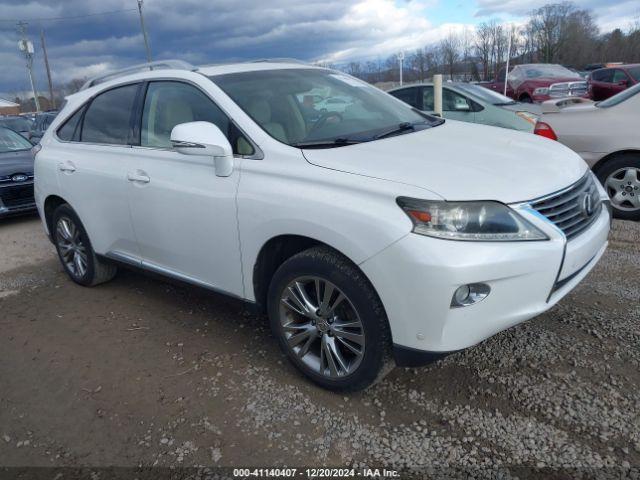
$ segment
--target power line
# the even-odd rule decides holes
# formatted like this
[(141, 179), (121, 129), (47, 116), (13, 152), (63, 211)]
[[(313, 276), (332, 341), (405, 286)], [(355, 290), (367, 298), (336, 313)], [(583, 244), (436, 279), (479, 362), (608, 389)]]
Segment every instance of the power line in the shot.
[(78, 19), (97, 16), (117, 14), (122, 13), (137, 12), (138, 10), (136, 7), (131, 9), (126, 9), (103, 12), (92, 13), (79, 15), (70, 16), (52, 17), (46, 17), (26, 19), (0, 19), (0, 22), (6, 22), (15, 23), (21, 21), (30, 22), (53, 21), (58, 21), (67, 20)]

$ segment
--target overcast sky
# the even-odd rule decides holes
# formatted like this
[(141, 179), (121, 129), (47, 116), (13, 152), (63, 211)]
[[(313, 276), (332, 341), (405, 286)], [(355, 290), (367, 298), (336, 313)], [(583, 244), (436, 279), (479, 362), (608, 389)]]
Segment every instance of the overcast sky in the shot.
[[(309, 61), (324, 60), (339, 63), (354, 59), (359, 60), (383, 58), (402, 49), (409, 50), (437, 41), (448, 32), (492, 19), (503, 21), (521, 22), (530, 10), (549, 2), (544, 0), (144, 0), (144, 10), (154, 59), (181, 58), (195, 64), (265, 57), (293, 57)], [(19, 36), (15, 23), (17, 19), (29, 20), (28, 33), (36, 45), (35, 71), (38, 90), (45, 91), (46, 83), (39, 37), (40, 29), (44, 27), (54, 83), (62, 83), (74, 78), (89, 76), (115, 67), (143, 62), (145, 58), (136, 0), (0, 0), (0, 95), (6, 96), (29, 89), (28, 77), (17, 48)], [(584, 0), (575, 2), (580, 8), (591, 8), (602, 31), (619, 27), (625, 29), (640, 16), (640, 0)], [(51, 20), (52, 17), (84, 16), (83, 18)]]

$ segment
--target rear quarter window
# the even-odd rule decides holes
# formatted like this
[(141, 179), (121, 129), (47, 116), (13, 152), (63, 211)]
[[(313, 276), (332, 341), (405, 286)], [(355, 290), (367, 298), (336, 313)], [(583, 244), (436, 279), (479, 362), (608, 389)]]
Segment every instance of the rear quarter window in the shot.
[(84, 106), (63, 123), (63, 124), (57, 131), (58, 138), (64, 141), (79, 141), (80, 127), (80, 123), (84, 110)]

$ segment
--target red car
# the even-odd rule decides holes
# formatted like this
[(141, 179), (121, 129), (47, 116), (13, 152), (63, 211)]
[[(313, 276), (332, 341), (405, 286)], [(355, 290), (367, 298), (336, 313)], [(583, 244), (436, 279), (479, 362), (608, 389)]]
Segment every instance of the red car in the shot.
[(599, 101), (604, 100), (640, 82), (640, 64), (631, 64), (627, 65), (622, 65), (614, 67), (602, 68), (591, 72), (587, 80), (589, 92), (593, 100)]
[[(550, 99), (574, 96), (588, 98), (587, 84), (579, 74), (560, 65), (552, 64), (526, 64), (514, 66), (509, 72), (507, 84), (506, 95), (517, 101), (525, 103), (542, 102)], [(503, 67), (495, 80), (487, 84), (480, 84), (485, 87), (504, 94), (505, 69)]]

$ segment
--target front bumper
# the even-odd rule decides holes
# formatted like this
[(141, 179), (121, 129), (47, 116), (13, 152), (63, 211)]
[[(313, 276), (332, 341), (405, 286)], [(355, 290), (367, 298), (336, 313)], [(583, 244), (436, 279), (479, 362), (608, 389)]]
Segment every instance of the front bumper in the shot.
[(31, 213), (37, 212), (36, 204), (34, 203), (17, 207), (12, 207), (10, 208), (0, 205), (0, 218)]
[[(454, 351), (470, 347), (501, 331), (538, 315), (549, 309), (575, 287), (589, 272), (602, 256), (606, 248), (611, 217), (608, 208), (604, 204), (599, 216), (589, 228), (568, 243), (561, 231), (545, 218), (531, 211), (519, 210), (521, 214), (547, 234), (551, 240), (527, 242), (468, 242), (441, 240), (411, 233), (359, 266), (375, 286), (386, 310), (396, 350), (438, 353)], [(473, 283), (485, 283), (491, 287), (491, 293), (481, 302), (462, 308), (451, 307), (452, 294), (459, 286)]]
[(7, 185), (0, 186), (0, 218), (29, 213), (36, 211), (36, 205), (33, 190), (33, 182)]
[(580, 98), (589, 99), (591, 98), (590, 94), (587, 92), (582, 94), (576, 95), (570, 95), (558, 96), (556, 95), (552, 96), (548, 94), (533, 94), (532, 99), (534, 103), (542, 103), (549, 100), (558, 100), (562, 98)]

